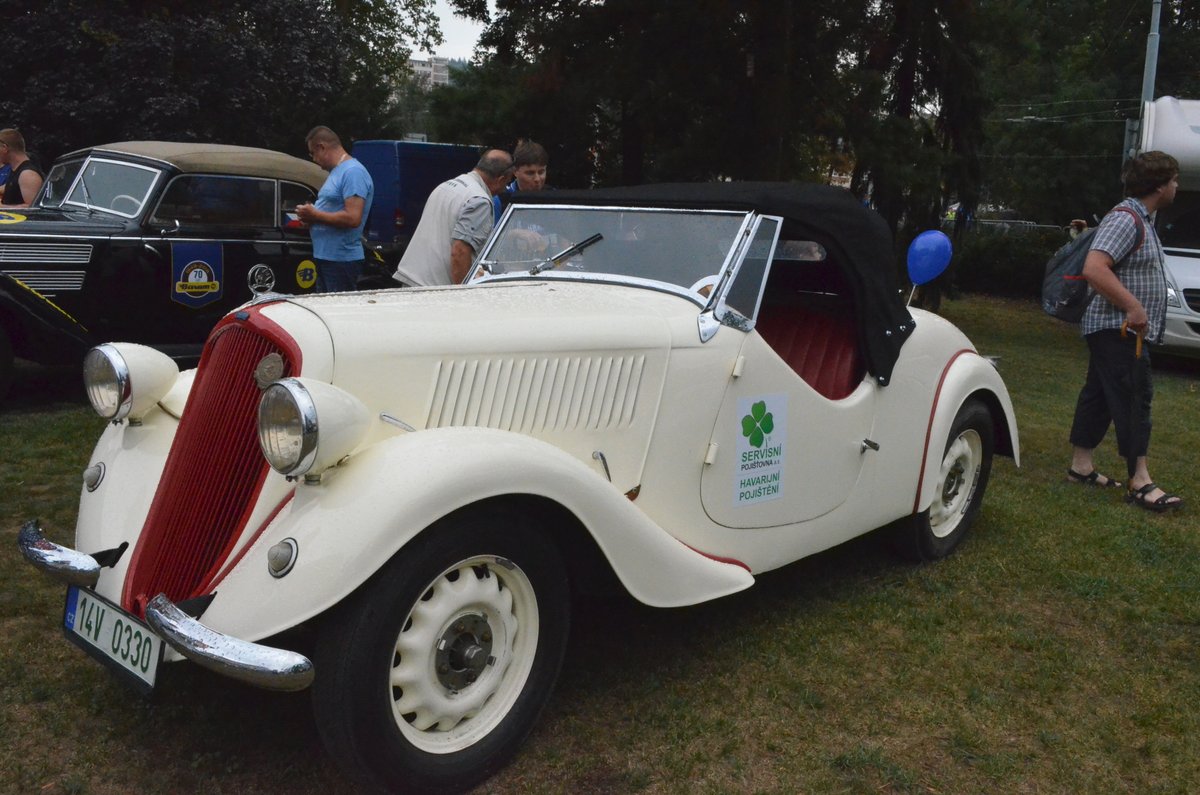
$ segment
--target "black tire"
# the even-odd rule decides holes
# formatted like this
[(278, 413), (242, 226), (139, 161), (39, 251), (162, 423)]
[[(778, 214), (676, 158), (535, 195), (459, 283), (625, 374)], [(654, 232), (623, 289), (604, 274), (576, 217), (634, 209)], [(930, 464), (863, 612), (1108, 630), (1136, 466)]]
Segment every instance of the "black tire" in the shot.
[(558, 551), (546, 537), (515, 522), (477, 515), (444, 520), (420, 534), (324, 622), (317, 638), (313, 699), (318, 729), (333, 758), (362, 785), (388, 792), (458, 792), (479, 783), (509, 761), (528, 735), (548, 701), (561, 666), (569, 628), (570, 602), (566, 571)]
[(897, 539), (901, 552), (908, 557), (924, 561), (945, 558), (961, 543), (979, 513), (992, 466), (994, 446), (994, 428), (990, 412), (984, 404), (976, 400), (969, 400), (959, 409), (944, 447), (943, 459), (930, 463), (940, 468), (934, 487), (935, 497), (931, 507), (900, 524)]
[(14, 353), (10, 339), (4, 328), (0, 325), (0, 402), (5, 398), (11, 386), (14, 377), (15, 367)]

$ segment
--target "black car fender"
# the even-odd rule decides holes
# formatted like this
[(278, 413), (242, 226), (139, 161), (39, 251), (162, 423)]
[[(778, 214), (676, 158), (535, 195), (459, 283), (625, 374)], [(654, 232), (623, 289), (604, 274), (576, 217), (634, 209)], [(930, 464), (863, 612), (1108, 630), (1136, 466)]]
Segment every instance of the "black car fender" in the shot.
[(85, 353), (95, 343), (85, 327), (44, 296), (8, 274), (0, 273), (0, 326), (8, 337), (15, 356), (43, 364), (61, 364), (80, 361)]

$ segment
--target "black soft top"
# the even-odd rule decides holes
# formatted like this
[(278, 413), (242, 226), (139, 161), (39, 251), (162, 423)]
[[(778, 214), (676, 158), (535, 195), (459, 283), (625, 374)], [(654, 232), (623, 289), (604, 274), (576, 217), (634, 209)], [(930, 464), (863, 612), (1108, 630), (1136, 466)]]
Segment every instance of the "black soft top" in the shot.
[(857, 310), (859, 344), (870, 372), (882, 384), (888, 383), (902, 344), (912, 332), (915, 324), (901, 297), (891, 233), (883, 219), (844, 189), (817, 184), (766, 182), (715, 182), (711, 183), (669, 183), (579, 191), (559, 190), (511, 194), (504, 198), (514, 204), (546, 204), (747, 210), (784, 218), (780, 239), (812, 240), (822, 245), (837, 265), (853, 291)]

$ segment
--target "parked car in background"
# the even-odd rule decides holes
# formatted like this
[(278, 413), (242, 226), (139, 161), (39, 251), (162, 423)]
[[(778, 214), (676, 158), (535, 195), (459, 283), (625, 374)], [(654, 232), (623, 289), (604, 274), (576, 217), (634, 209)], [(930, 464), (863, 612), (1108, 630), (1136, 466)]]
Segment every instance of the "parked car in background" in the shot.
[(1143, 111), (1141, 151), (1162, 150), (1175, 157), (1180, 165), (1179, 186), (1173, 204), (1157, 212), (1156, 227), (1164, 249), (1168, 291), (1167, 319), (1162, 345), (1167, 352), (1200, 358), (1200, 100), (1182, 100), (1167, 96), (1146, 104)]
[(451, 144), (396, 140), (364, 140), (353, 143), (352, 155), (361, 162), (371, 175), (375, 188), (375, 196), (363, 234), (369, 244), (378, 251), (391, 270), (399, 260), (419, 222), (427, 198), (436, 186), (453, 177), (471, 170), (477, 163), (480, 153), (476, 147)]
[(196, 359), (210, 330), (230, 309), (249, 299), (248, 278), (288, 294), (312, 290), (316, 275), (309, 234), (289, 212), (299, 203), (313, 201), (326, 173), (310, 162), (269, 150), (223, 145), (162, 142), (125, 142), (82, 149), (59, 158), (50, 168), (44, 185), (31, 207), (0, 214), (0, 395), (8, 386), (15, 356), (46, 364), (78, 362), (90, 347), (109, 338), (145, 344), (181, 360)]
[[(792, 184), (713, 183), (515, 196), (463, 286), (287, 297), (265, 296), (225, 317), (211, 333), (198, 369), (179, 373), (168, 356), (141, 346), (113, 342), (90, 351), (85, 364), (88, 394), (106, 425), (86, 470), (73, 546), (55, 543), (35, 520), (22, 527), (18, 544), (29, 562), (66, 582), (66, 636), (141, 691), (153, 691), (160, 665), (187, 659), (243, 682), (287, 691), (312, 686), (316, 724), (332, 756), (366, 789), (452, 793), (480, 782), (513, 757), (547, 703), (565, 653), (572, 595), (615, 583), (645, 605), (667, 608), (696, 604), (749, 588), (763, 574), (885, 525), (912, 557), (935, 560), (955, 550), (980, 512), (995, 453), (1019, 458), (1017, 424), (998, 370), (947, 320), (906, 306), (899, 295), (890, 234), (883, 220), (843, 189)], [(302, 624), (314, 631), (311, 657), (280, 634)]]

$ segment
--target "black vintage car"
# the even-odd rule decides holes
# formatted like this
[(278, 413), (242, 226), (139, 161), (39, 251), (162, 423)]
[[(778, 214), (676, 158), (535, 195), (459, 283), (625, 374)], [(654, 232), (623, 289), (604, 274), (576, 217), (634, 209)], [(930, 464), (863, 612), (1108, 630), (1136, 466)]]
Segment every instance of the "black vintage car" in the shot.
[(313, 163), (270, 150), (224, 145), (163, 142), (127, 142), (94, 147), (66, 154), (54, 163), (32, 207), (0, 213), (0, 397), (10, 384), (14, 356), (45, 364), (79, 362), (90, 346), (112, 338), (149, 345), (185, 362), (198, 356), (205, 337), (219, 318), (252, 296), (247, 280), (280, 293), (305, 293), (317, 282), (309, 234), (290, 211), (298, 204), (312, 201), (327, 175)]

